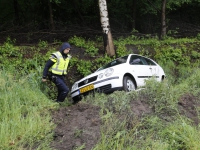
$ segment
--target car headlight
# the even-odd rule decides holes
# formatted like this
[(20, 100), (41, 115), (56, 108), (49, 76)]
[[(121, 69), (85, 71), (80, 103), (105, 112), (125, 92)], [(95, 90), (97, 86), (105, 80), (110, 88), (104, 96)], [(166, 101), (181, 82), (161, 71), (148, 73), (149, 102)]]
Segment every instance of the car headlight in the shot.
[(78, 83), (74, 83), (72, 87), (72, 90), (74, 90), (78, 88)]
[(110, 68), (106, 69), (106, 70), (104, 74), (106, 77), (107, 77), (113, 74), (114, 70), (113, 68)]
[(100, 79), (104, 77), (102, 76), (105, 74), (102, 73), (98, 75), (99, 80)]

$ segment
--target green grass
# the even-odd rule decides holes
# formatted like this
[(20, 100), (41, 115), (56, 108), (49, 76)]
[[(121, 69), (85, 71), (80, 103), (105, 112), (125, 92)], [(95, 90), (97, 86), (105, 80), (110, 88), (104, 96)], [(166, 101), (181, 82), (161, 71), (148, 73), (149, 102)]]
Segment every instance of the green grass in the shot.
[(51, 121), (50, 110), (56, 108), (57, 106), (56, 104), (51, 102), (40, 90), (41, 89), (33, 88), (29, 85), (27, 78), (23, 77), (16, 79), (14, 75), (3, 69), (0, 73), (0, 96), (1, 94), (0, 101), (0, 107), (1, 105), (0, 114), (0, 123), (1, 121), (0, 128), (0, 149), (24, 149), (22, 148), (30, 149), (34, 148), (39, 149), (48, 146), (50, 141), (52, 137), (52, 131), (55, 125)]
[[(147, 82), (147, 87), (139, 92), (132, 91), (134, 92), (127, 93), (122, 91), (120, 92), (115, 92), (109, 95), (95, 93), (95, 100), (91, 95), (86, 97), (82, 102), (94, 104), (101, 107), (100, 115), (102, 120), (101, 133), (101, 137), (97, 145), (92, 149), (97, 150), (111, 149), (118, 150), (138, 150), (136, 149), (144, 150), (148, 149), (153, 150), (175, 150), (179, 149), (192, 150), (199, 150), (200, 148), (199, 138), (200, 138), (199, 134), (200, 130), (199, 125), (194, 125), (192, 120), (191, 120), (185, 116), (180, 114), (178, 107), (178, 102), (180, 97), (184, 95), (189, 93), (196, 96), (196, 100), (200, 103), (200, 99), (198, 96), (200, 93), (199, 84), (200, 70), (197, 68), (195, 73), (191, 75), (180, 84), (173, 85), (169, 84), (172, 82), (166, 80), (165, 82), (159, 83), (153, 79)], [(149, 114), (144, 114), (142, 118), (138, 118), (131, 110), (130, 106), (131, 106), (132, 101), (146, 101), (153, 112)], [(197, 112), (200, 110), (200, 107), (196, 106)]]

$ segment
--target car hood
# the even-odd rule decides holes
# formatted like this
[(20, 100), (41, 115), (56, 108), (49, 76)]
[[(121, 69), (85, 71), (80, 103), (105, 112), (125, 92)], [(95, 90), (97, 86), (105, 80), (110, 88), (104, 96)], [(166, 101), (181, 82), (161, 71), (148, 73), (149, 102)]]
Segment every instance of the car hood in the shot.
[(92, 77), (97, 76), (102, 73), (104, 73), (106, 69), (102, 69), (104, 70), (101, 70), (97, 72), (91, 73), (90, 75), (86, 76), (83, 78), (75, 82), (78, 83)]
[[(109, 69), (107, 68), (102, 70), (101, 70), (93, 73), (77, 81), (76, 83), (78, 83), (92, 77), (97, 76), (102, 73), (105, 73), (106, 69)], [(121, 65), (117, 65), (112, 67), (109, 67), (114, 69), (114, 75), (116, 73), (120, 73), (120, 74), (124, 71), (122, 71), (123, 69), (126, 73), (125, 69), (126, 71), (125, 67), (126, 68), (125, 66), (128, 64), (119, 64)]]

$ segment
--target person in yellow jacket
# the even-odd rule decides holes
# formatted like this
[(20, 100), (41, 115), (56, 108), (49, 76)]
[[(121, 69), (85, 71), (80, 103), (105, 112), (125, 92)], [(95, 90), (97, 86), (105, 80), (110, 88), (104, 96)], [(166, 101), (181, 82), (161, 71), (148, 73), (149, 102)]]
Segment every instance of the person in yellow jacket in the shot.
[(69, 92), (69, 89), (64, 80), (65, 75), (67, 74), (67, 70), (69, 62), (71, 58), (71, 57), (69, 54), (71, 47), (69, 43), (65, 42), (65, 44), (64, 42), (60, 48), (60, 50), (54, 53), (52, 53), (44, 68), (43, 73), (42, 81), (45, 82), (47, 81), (48, 72), (50, 71), (51, 73), (51, 80), (57, 87), (58, 91), (57, 100), (55, 101), (59, 102), (63, 102), (67, 96)]

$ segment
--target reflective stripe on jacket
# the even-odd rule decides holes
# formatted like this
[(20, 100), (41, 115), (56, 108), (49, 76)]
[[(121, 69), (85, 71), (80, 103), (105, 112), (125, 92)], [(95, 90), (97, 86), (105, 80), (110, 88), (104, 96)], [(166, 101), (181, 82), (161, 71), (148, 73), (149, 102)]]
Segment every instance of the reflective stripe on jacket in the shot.
[(61, 75), (65, 75), (67, 74), (67, 70), (69, 62), (69, 61), (71, 57), (70, 54), (65, 60), (62, 55), (59, 51), (52, 54), (55, 55), (57, 59), (57, 60), (53, 66), (52, 67), (52, 73), (54, 74)]

